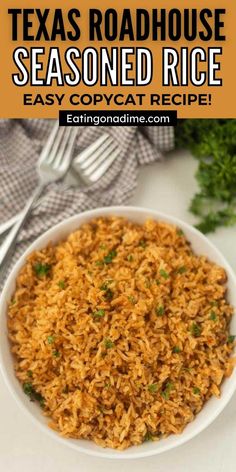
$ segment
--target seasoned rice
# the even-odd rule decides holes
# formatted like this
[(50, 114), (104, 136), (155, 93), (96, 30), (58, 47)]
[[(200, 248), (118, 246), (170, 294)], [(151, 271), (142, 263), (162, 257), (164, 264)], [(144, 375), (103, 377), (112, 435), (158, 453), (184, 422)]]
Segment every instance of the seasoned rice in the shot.
[(116, 217), (97, 219), (85, 224), (65, 241), (32, 254), (18, 276), (16, 290), (8, 309), (8, 327), (16, 374), (29, 398), (39, 402), (45, 415), (50, 418), (49, 426), (66, 437), (93, 440), (100, 446), (122, 449), (139, 444), (146, 440), (158, 440), (174, 433), (181, 433), (212, 395), (219, 397), (221, 383), (233, 370), (232, 350), (234, 343), (229, 333), (229, 324), (233, 311), (226, 298), (226, 271), (203, 256), (195, 255), (181, 230), (172, 225), (162, 222), (149, 221), (141, 225)]

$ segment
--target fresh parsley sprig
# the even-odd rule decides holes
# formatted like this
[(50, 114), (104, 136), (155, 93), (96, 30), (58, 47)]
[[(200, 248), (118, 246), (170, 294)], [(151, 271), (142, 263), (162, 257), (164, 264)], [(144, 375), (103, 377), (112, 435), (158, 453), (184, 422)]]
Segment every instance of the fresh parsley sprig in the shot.
[(204, 233), (214, 232), (219, 226), (231, 226), (236, 224), (236, 119), (188, 119), (180, 121), (176, 129), (176, 143), (177, 147), (189, 148), (199, 162), (196, 177), (200, 191), (193, 198), (190, 205), (190, 211), (199, 218), (199, 223), (195, 226)]

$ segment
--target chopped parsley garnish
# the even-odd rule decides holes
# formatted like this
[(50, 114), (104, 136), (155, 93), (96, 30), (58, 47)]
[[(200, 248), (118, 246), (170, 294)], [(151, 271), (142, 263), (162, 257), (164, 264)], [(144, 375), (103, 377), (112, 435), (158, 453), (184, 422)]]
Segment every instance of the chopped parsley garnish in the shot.
[(44, 403), (45, 401), (43, 397), (40, 393), (36, 391), (32, 384), (33, 383), (27, 382), (23, 384), (23, 390), (26, 395), (29, 396), (30, 400), (33, 401), (37, 400), (42, 408), (44, 407)]
[(13, 305), (16, 303), (16, 299), (12, 299), (11, 302), (12, 306)]
[(202, 329), (201, 328), (198, 324), (194, 323), (193, 322), (190, 328), (190, 331), (193, 336), (195, 337), (199, 337), (201, 334)]
[(102, 244), (98, 247), (102, 250), (108, 249), (107, 248), (106, 244)]
[(132, 254), (130, 254), (127, 256), (127, 260), (130, 262), (134, 261), (132, 260), (134, 259)]
[(40, 399), (39, 397), (35, 399), (38, 401), (39, 401), (40, 407), (43, 408), (45, 407), (45, 400), (39, 393), (38, 396), (40, 395), (41, 398)]
[(174, 346), (172, 350), (173, 353), (180, 353), (181, 351), (181, 350), (178, 346)]
[(215, 301), (211, 301), (210, 304), (213, 308), (213, 306), (216, 307), (218, 306), (218, 301), (214, 300)]
[(227, 343), (233, 343), (235, 339), (236, 336), (234, 335), (229, 335), (227, 341)]
[(194, 387), (193, 389), (193, 393), (196, 395), (199, 395), (200, 393), (200, 389), (198, 387)]
[(60, 280), (58, 283), (59, 288), (64, 289), (65, 289), (66, 285), (64, 280)]
[(98, 261), (97, 260), (95, 264), (97, 265), (95, 266), (103, 266), (103, 261), (99, 260)]
[(179, 267), (176, 271), (177, 274), (184, 274), (187, 270), (185, 266), (180, 266), (182, 267)]
[(108, 283), (106, 282), (105, 282), (100, 286), (100, 290), (105, 291), (106, 291), (108, 287)]
[(179, 236), (183, 236), (184, 234), (183, 230), (182, 229), (178, 229), (177, 232), (178, 237)]
[(161, 306), (156, 307), (155, 311), (157, 316), (163, 316), (165, 312), (164, 306), (160, 305)]
[(104, 384), (104, 388), (108, 389), (109, 388), (111, 387), (111, 383), (109, 382), (108, 382)]
[(47, 339), (48, 344), (53, 344), (55, 340), (54, 336), (48, 336)]
[(106, 349), (110, 349), (110, 348), (114, 347), (114, 344), (112, 340), (108, 338), (105, 338), (104, 341), (104, 345)]
[(160, 285), (160, 280), (158, 279), (156, 279), (156, 285)]
[(34, 265), (34, 270), (37, 276), (39, 277), (43, 277), (47, 276), (50, 272), (51, 268), (51, 265), (47, 264), (44, 264), (40, 262), (39, 262)]
[(100, 286), (100, 290), (106, 291), (108, 288), (109, 284), (113, 282), (113, 280), (111, 279), (106, 281)]
[(141, 247), (144, 249), (147, 247), (147, 242), (144, 240), (140, 240), (139, 245)]
[(153, 394), (157, 392), (158, 388), (158, 384), (155, 383), (153, 384), (148, 385), (148, 391)]
[(113, 259), (117, 256), (117, 254), (116, 250), (112, 250), (104, 257), (103, 262), (104, 264), (108, 264), (112, 263)]
[(37, 397), (35, 397), (35, 401), (36, 399), (39, 403), (42, 409), (43, 408), (45, 407), (45, 401), (43, 397), (40, 393), (37, 393)]
[(166, 280), (169, 278), (169, 274), (163, 269), (159, 269), (161, 270), (159, 272), (161, 276)]
[(136, 302), (136, 300), (134, 296), (128, 296), (128, 299), (130, 302), (131, 303), (134, 305)]
[(31, 383), (26, 382), (26, 383), (23, 384), (23, 390), (26, 395), (31, 396), (34, 390), (34, 389)]
[(58, 350), (54, 350), (52, 353), (53, 357), (57, 358), (60, 357), (60, 352)]
[(66, 394), (69, 393), (69, 388), (67, 384), (62, 391), (62, 393)]
[(28, 370), (27, 372), (27, 376), (30, 378), (32, 378), (33, 374), (32, 370)]
[(173, 383), (171, 382), (167, 382), (165, 388), (161, 393), (162, 397), (166, 400), (168, 400), (170, 395), (170, 393), (173, 388)]
[(153, 441), (153, 436), (148, 430), (147, 433), (145, 435), (143, 440), (145, 441), (143, 442), (152, 441)]
[(210, 314), (209, 319), (213, 321), (217, 321), (217, 316), (215, 312), (213, 310)]
[(95, 319), (99, 319), (105, 316), (105, 311), (104, 309), (100, 309), (92, 313), (92, 315)]
[(107, 289), (106, 290), (104, 296), (104, 297), (107, 301), (111, 301), (112, 300), (114, 296), (114, 292), (109, 288)]

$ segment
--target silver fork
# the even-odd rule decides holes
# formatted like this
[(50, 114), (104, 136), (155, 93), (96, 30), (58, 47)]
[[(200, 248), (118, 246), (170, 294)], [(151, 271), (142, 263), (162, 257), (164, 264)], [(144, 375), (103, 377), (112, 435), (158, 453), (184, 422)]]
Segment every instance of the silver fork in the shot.
[[(120, 153), (118, 146), (110, 136), (106, 133), (105, 133), (83, 151), (73, 160), (72, 167), (76, 175), (78, 174), (82, 181), (87, 185), (97, 182), (107, 171), (111, 166)], [(4, 223), (0, 225), (0, 236), (4, 235), (19, 219), (23, 213), (19, 213)], [(45, 197), (37, 200), (33, 207), (36, 208), (43, 201)], [(62, 190), (67, 189), (68, 185), (64, 184)]]
[(79, 175), (82, 180), (87, 184), (95, 183), (101, 178), (110, 167), (114, 161), (120, 154), (120, 150), (117, 144), (109, 134), (105, 133), (100, 137), (92, 144), (77, 156), (73, 161), (72, 167)]
[(40, 156), (37, 166), (39, 181), (38, 185), (29, 199), (24, 209), (19, 218), (12, 228), (2, 245), (0, 249), (0, 268), (3, 269), (3, 267), (8, 261), (8, 259), (14, 246), (18, 235), (25, 222), (28, 217), (33, 206), (45, 189), (49, 183), (62, 179), (67, 172), (71, 164), (72, 158), (72, 153), (75, 141), (77, 130), (76, 128), (66, 127), (59, 127), (59, 123), (56, 122), (44, 147)]

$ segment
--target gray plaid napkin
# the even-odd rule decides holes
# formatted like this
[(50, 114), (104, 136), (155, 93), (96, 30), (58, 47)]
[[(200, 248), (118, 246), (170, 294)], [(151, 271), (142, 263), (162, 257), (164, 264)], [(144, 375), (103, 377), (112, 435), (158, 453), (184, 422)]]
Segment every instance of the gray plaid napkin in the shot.
[[(120, 147), (120, 156), (104, 176), (95, 184), (88, 188), (84, 187), (72, 187), (62, 191), (60, 184), (51, 184), (40, 206), (35, 209), (20, 235), (12, 261), (12, 266), (20, 255), (35, 238), (58, 222), (79, 212), (97, 207), (104, 206), (125, 204), (132, 195), (136, 186), (139, 166), (152, 162), (161, 158), (163, 152), (171, 150), (174, 145), (174, 131), (172, 127), (79, 127), (75, 151), (75, 156), (94, 141), (106, 131), (116, 140)], [(22, 209), (27, 199), (37, 183), (36, 163), (45, 140), (53, 124), (52, 120), (0, 120), (0, 223), (4, 222)]]

